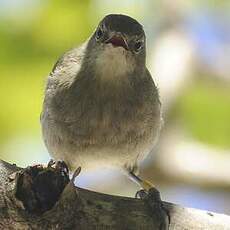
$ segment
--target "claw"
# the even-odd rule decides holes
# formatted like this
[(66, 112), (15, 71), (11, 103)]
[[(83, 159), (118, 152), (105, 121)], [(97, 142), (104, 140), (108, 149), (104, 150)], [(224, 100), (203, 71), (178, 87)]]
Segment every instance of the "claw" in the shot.
[(52, 159), (49, 160), (51, 161), (49, 161), (47, 166), (50, 167), (52, 167), (55, 163), (56, 162)]
[(63, 172), (67, 175), (69, 175), (69, 171), (68, 167), (64, 161), (57, 161), (55, 167), (56, 169)]
[(142, 190), (137, 191), (135, 195), (135, 198), (144, 199), (148, 196), (148, 194), (144, 189), (140, 189)]
[(52, 158), (48, 163), (47, 167), (49, 168), (53, 168), (58, 171), (62, 173), (63, 173), (63, 175), (69, 176), (69, 171), (68, 167), (64, 161), (54, 161)]

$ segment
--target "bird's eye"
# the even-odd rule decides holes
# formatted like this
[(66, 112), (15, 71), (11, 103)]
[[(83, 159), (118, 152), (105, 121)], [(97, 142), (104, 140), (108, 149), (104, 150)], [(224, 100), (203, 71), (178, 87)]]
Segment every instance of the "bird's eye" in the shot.
[(96, 32), (96, 40), (98, 40), (103, 36), (103, 32), (101, 28), (99, 27)]
[(134, 46), (135, 52), (139, 52), (143, 47), (143, 42), (142, 41), (139, 41), (135, 42)]

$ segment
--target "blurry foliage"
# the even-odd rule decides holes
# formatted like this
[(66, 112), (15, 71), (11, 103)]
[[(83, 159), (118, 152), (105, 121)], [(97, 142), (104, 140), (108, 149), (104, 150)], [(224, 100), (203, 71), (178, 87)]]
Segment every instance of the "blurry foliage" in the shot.
[(17, 15), (11, 14), (0, 19), (0, 67), (1, 71), (0, 80), (0, 105), (1, 109), (0, 116), (0, 144), (10, 137), (22, 132), (28, 132), (36, 134), (40, 129), (39, 119), (42, 103), (43, 91), (46, 77), (51, 69), (56, 60), (62, 53), (83, 41), (88, 37), (97, 22), (94, 22), (96, 15), (91, 15), (89, 9), (90, 1), (52, 1), (48, 1), (39, 8), (31, 12), (29, 8)]
[(215, 82), (203, 80), (205, 81), (199, 81), (193, 84), (187, 88), (185, 93), (180, 97), (178, 102), (174, 109), (174, 116), (179, 116), (184, 126), (191, 135), (195, 138), (199, 140), (208, 144), (226, 148), (230, 148), (230, 121), (229, 123), (230, 115), (230, 98), (229, 87), (220, 82), (214, 81)]

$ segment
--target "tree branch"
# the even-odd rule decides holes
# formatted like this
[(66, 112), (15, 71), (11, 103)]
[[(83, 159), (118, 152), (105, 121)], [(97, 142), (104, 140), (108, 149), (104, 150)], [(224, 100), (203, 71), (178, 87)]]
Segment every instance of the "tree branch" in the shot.
[(69, 181), (67, 168), (63, 165), (58, 164), (53, 167), (34, 166), (22, 169), (3, 161), (0, 161), (0, 229), (100, 229), (167, 229), (165, 215), (161, 215), (161, 208), (166, 211), (170, 218), (170, 222), (169, 229), (174, 229), (178, 230), (187, 229), (207, 229), (211, 230), (224, 229), (230, 229), (230, 217), (225, 215), (187, 208), (182, 207), (171, 203), (163, 202), (161, 207), (156, 203), (148, 197), (147, 199), (139, 199), (107, 195), (74, 187), (73, 181)]

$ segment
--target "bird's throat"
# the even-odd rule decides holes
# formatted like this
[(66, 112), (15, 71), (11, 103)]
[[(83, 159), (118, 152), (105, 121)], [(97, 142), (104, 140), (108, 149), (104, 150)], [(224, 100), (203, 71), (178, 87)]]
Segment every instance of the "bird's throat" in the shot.
[(133, 59), (123, 47), (115, 47), (111, 44), (107, 44), (104, 49), (96, 60), (96, 74), (101, 80), (112, 81), (116, 81), (120, 80), (134, 71), (134, 61)]

